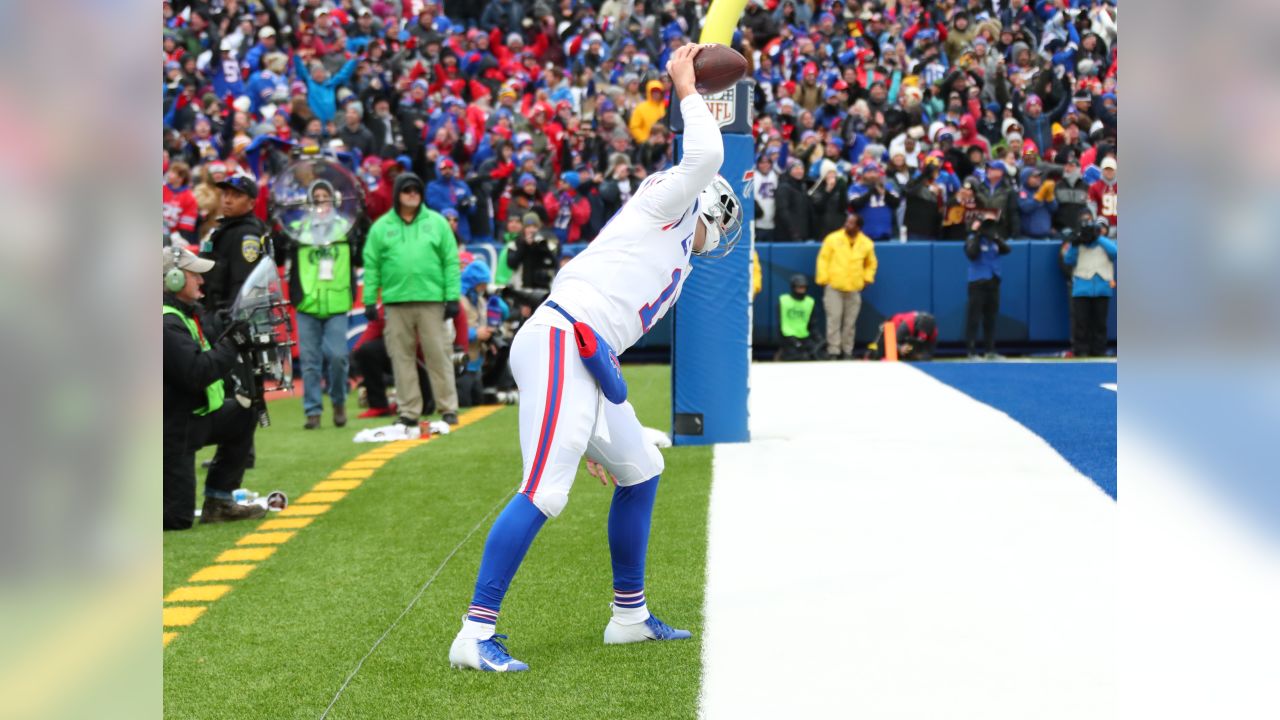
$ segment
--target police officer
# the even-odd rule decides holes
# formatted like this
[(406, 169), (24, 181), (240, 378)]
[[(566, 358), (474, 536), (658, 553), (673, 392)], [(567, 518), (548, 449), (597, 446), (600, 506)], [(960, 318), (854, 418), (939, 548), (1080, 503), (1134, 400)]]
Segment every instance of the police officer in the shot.
[(229, 308), (247, 277), (268, 250), (269, 227), (253, 213), (258, 193), (257, 183), (248, 175), (233, 175), (216, 184), (222, 190), (221, 209), (223, 214), (209, 240), (209, 246), (201, 249), (203, 257), (215, 261), (214, 269), (207, 276), (205, 285), (208, 308), (215, 311)]
[(256, 425), (254, 413), (226, 397), (224, 379), (236, 365), (239, 348), (250, 340), (244, 324), (232, 324), (225, 336), (213, 344), (206, 335), (198, 302), (203, 296), (204, 275), (217, 267), (213, 261), (198, 257), (183, 248), (163, 248), (163, 401), (163, 529), (189, 529), (193, 522), (196, 483), (195, 454), (202, 446), (217, 445), (218, 451), (206, 478), (201, 523), (212, 523), (256, 518), (265, 516), (266, 508), (240, 505), (233, 500), (232, 492), (240, 487), (249, 457)]

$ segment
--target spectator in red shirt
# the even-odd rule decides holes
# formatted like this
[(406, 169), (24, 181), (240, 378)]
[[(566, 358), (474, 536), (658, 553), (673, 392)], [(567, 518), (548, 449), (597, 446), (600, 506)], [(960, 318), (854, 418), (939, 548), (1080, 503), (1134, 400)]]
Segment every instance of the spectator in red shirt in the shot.
[(398, 160), (392, 159), (382, 160), (380, 181), (376, 189), (368, 194), (366, 202), (366, 211), (371, 222), (377, 219), (387, 212), (392, 207), (392, 190), (397, 176), (404, 171), (404, 167)]
[(162, 193), (163, 230), (166, 237), (176, 244), (193, 244), (197, 241), (196, 234), (196, 225), (199, 214), (198, 203), (190, 187), (191, 169), (185, 162), (173, 162), (169, 167)]
[(1107, 219), (1114, 231), (1118, 224), (1118, 195), (1117, 162), (1115, 156), (1108, 156), (1101, 161), (1100, 166), (1102, 177), (1091, 185), (1088, 192), (1089, 204), (1095, 216)]

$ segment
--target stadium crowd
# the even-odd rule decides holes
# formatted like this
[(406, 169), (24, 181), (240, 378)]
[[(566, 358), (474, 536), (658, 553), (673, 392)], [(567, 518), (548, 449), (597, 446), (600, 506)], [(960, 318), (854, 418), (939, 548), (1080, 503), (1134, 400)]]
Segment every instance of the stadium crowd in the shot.
[[(387, 0), (174, 0), (164, 3), (164, 231), (195, 243), (217, 223), (219, 178), (241, 172), (255, 176), (265, 199), (272, 169), (264, 159), (265, 138), (341, 149), (353, 155), (366, 187), (371, 221), (388, 210), (391, 174), (410, 170), (427, 182), (427, 206), (458, 211), (457, 234), (465, 241), (501, 240), (510, 223), (530, 212), (562, 242), (589, 241), (647, 174), (672, 164), (673, 137), (663, 124), (667, 91), (664, 67), (670, 51), (698, 35), (705, 2), (496, 0), (488, 3)], [(1005, 237), (1051, 237), (1076, 228), (1081, 207), (1116, 223), (1117, 28), (1114, 3), (1088, 0), (930, 2), (750, 0), (733, 41), (748, 59), (755, 86), (757, 240), (817, 240), (844, 225), (847, 211), (856, 211), (869, 238), (963, 239), (975, 215), (999, 213)]]
[[(471, 259), (464, 244), (494, 243), (494, 286), (548, 288), (566, 244), (589, 242), (648, 174), (672, 165), (674, 138), (664, 123), (669, 87), (664, 65), (672, 50), (698, 37), (707, 3), (640, 0), (496, 0), (487, 3), (423, 0), (173, 0), (163, 3), (164, 162), (163, 223), (165, 242), (212, 250), (209, 239), (236, 227), (276, 226), (268, 198), (291, 148), (318, 146), (347, 162), (363, 185), (363, 216), (350, 230), (350, 264), (363, 265), (364, 235), (398, 204), (396, 178), (411, 175), (422, 185), (422, 205), (442, 215), (460, 247), (461, 271)], [(754, 233), (759, 241), (830, 241), (855, 221), (849, 240), (971, 240), (972, 227), (1002, 238), (1063, 238), (1064, 261), (1084, 218), (1105, 218), (1102, 236), (1115, 237), (1118, 225), (1116, 124), (1118, 80), (1116, 8), (1112, 0), (909, 0), (749, 0), (733, 38), (752, 76), (756, 152)], [(858, 292), (874, 279), (874, 252), (868, 248), (869, 267), (831, 255), (832, 280), (818, 267), (814, 279), (826, 288), (828, 356), (849, 356)], [(457, 319), (456, 362), (468, 365), (467, 313), (450, 306), (447, 314)], [(292, 265), (297, 248), (264, 242), (247, 261), (267, 253)], [(481, 286), (474, 274), (437, 299), (452, 302)], [(255, 198), (224, 197), (236, 177), (252, 179)], [(516, 319), (538, 300), (535, 296), (507, 298)], [(383, 316), (371, 306), (368, 342), (378, 339)], [(314, 325), (312, 347), (340, 329)], [(999, 267), (989, 262), (970, 282), (984, 282)], [(982, 311), (971, 286), (971, 329)], [(235, 273), (237, 247), (221, 254)]]

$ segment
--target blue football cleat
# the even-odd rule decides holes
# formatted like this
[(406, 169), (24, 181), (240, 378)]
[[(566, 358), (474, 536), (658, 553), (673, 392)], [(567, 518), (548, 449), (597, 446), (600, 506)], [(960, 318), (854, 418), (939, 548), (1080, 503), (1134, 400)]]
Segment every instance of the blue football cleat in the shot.
[(528, 665), (511, 657), (501, 639), (506, 639), (506, 635), (495, 635), (485, 640), (456, 638), (451, 647), (449, 657), (451, 666), (457, 668), (470, 668), (488, 672), (515, 672), (528, 670)]
[(626, 625), (620, 623), (615, 619), (611, 619), (604, 632), (604, 644), (622, 644), (655, 640), (675, 640), (688, 639), (692, 636), (690, 631), (673, 628), (651, 614), (644, 622)]

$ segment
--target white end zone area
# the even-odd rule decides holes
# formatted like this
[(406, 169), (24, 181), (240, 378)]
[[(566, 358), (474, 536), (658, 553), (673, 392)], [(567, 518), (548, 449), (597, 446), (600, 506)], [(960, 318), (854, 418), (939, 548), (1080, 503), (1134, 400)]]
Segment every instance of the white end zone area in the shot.
[(710, 514), (702, 718), (811, 717), (1046, 720), (1115, 717), (1115, 503), (1040, 438), (1007, 416), (905, 364), (893, 363), (754, 364), (750, 404), (753, 443), (716, 447)]

